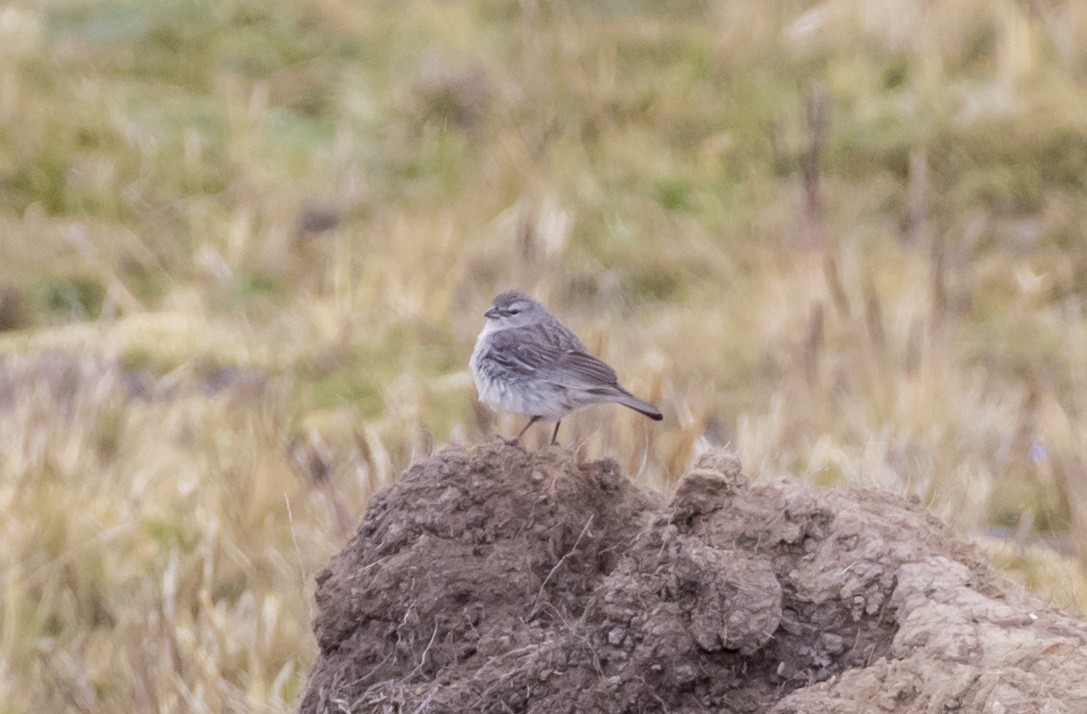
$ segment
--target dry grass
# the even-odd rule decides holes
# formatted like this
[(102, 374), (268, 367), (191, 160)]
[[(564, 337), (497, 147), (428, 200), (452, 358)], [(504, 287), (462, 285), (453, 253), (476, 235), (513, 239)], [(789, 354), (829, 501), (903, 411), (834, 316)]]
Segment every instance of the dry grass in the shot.
[(315, 650), (308, 628), (313, 576), (359, 517), (370, 493), (437, 445), (516, 428), (478, 409), (465, 366), (484, 305), (497, 290), (517, 285), (542, 297), (668, 416), (659, 427), (617, 409), (594, 409), (563, 426), (589, 455), (616, 454), (641, 480), (667, 487), (705, 441), (734, 443), (750, 474), (878, 486), (918, 496), (963, 532), (1002, 540), (1000, 563), (1063, 606), (1087, 608), (1087, 245), (1080, 228), (1087, 223), (1087, 10), (1076, 0), (992, 0), (674, 3), (477, 0), (473, 2), (19, 0), (0, 8), (0, 410), (0, 711), (283, 711), (298, 695)]

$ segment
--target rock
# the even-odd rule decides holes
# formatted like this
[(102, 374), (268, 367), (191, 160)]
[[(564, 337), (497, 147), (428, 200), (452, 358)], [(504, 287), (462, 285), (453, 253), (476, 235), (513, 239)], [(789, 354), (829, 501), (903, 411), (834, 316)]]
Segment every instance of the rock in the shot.
[(1087, 625), (1048, 607), (997, 575), (973, 546), (962, 543), (918, 505), (875, 491), (822, 490), (800, 483), (750, 484), (732, 454), (707, 455), (680, 481), (671, 500), (635, 485), (609, 460), (585, 463), (557, 448), (530, 455), (515, 446), (452, 447), (411, 467), (398, 483), (376, 495), (355, 535), (319, 576), (314, 630), (321, 650), (299, 710), (303, 712), (758, 712), (797, 713), (884, 711), (1087, 712)]

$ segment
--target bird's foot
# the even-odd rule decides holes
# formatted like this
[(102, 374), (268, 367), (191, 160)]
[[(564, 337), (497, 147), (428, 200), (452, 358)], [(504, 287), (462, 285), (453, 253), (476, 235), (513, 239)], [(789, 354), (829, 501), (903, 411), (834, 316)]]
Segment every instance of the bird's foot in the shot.
[(495, 434), (493, 437), (501, 442), (506, 446), (522, 448), (523, 449), (519, 442), (519, 438), (508, 439), (499, 434)]
[(551, 446), (558, 446), (557, 438), (559, 430), (561, 423), (561, 418), (556, 423), (555, 427), (553, 431), (550, 443)]

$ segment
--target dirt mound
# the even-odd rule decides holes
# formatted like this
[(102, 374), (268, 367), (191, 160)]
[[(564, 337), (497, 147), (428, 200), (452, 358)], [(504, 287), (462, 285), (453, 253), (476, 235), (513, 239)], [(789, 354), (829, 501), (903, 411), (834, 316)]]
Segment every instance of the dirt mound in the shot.
[(583, 463), (558, 448), (535, 454), (502, 445), (447, 450), (410, 468), (398, 483), (375, 496), (357, 533), (319, 576), (314, 628), (321, 650), (301, 706), (301, 712), (804, 712), (1087, 712), (1087, 625), (1050, 609), (996, 575), (974, 548), (961, 542), (920, 507), (880, 492), (820, 490), (800, 483), (748, 484), (735, 457), (711, 453), (680, 481), (671, 500), (634, 485), (611, 460)]

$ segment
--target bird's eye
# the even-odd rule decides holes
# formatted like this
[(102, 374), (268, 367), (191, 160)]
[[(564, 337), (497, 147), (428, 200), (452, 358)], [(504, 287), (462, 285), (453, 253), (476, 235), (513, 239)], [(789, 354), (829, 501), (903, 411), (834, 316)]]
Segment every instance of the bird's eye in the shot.
[(515, 315), (521, 312), (522, 311), (518, 308), (510, 308), (507, 312), (511, 315)]

